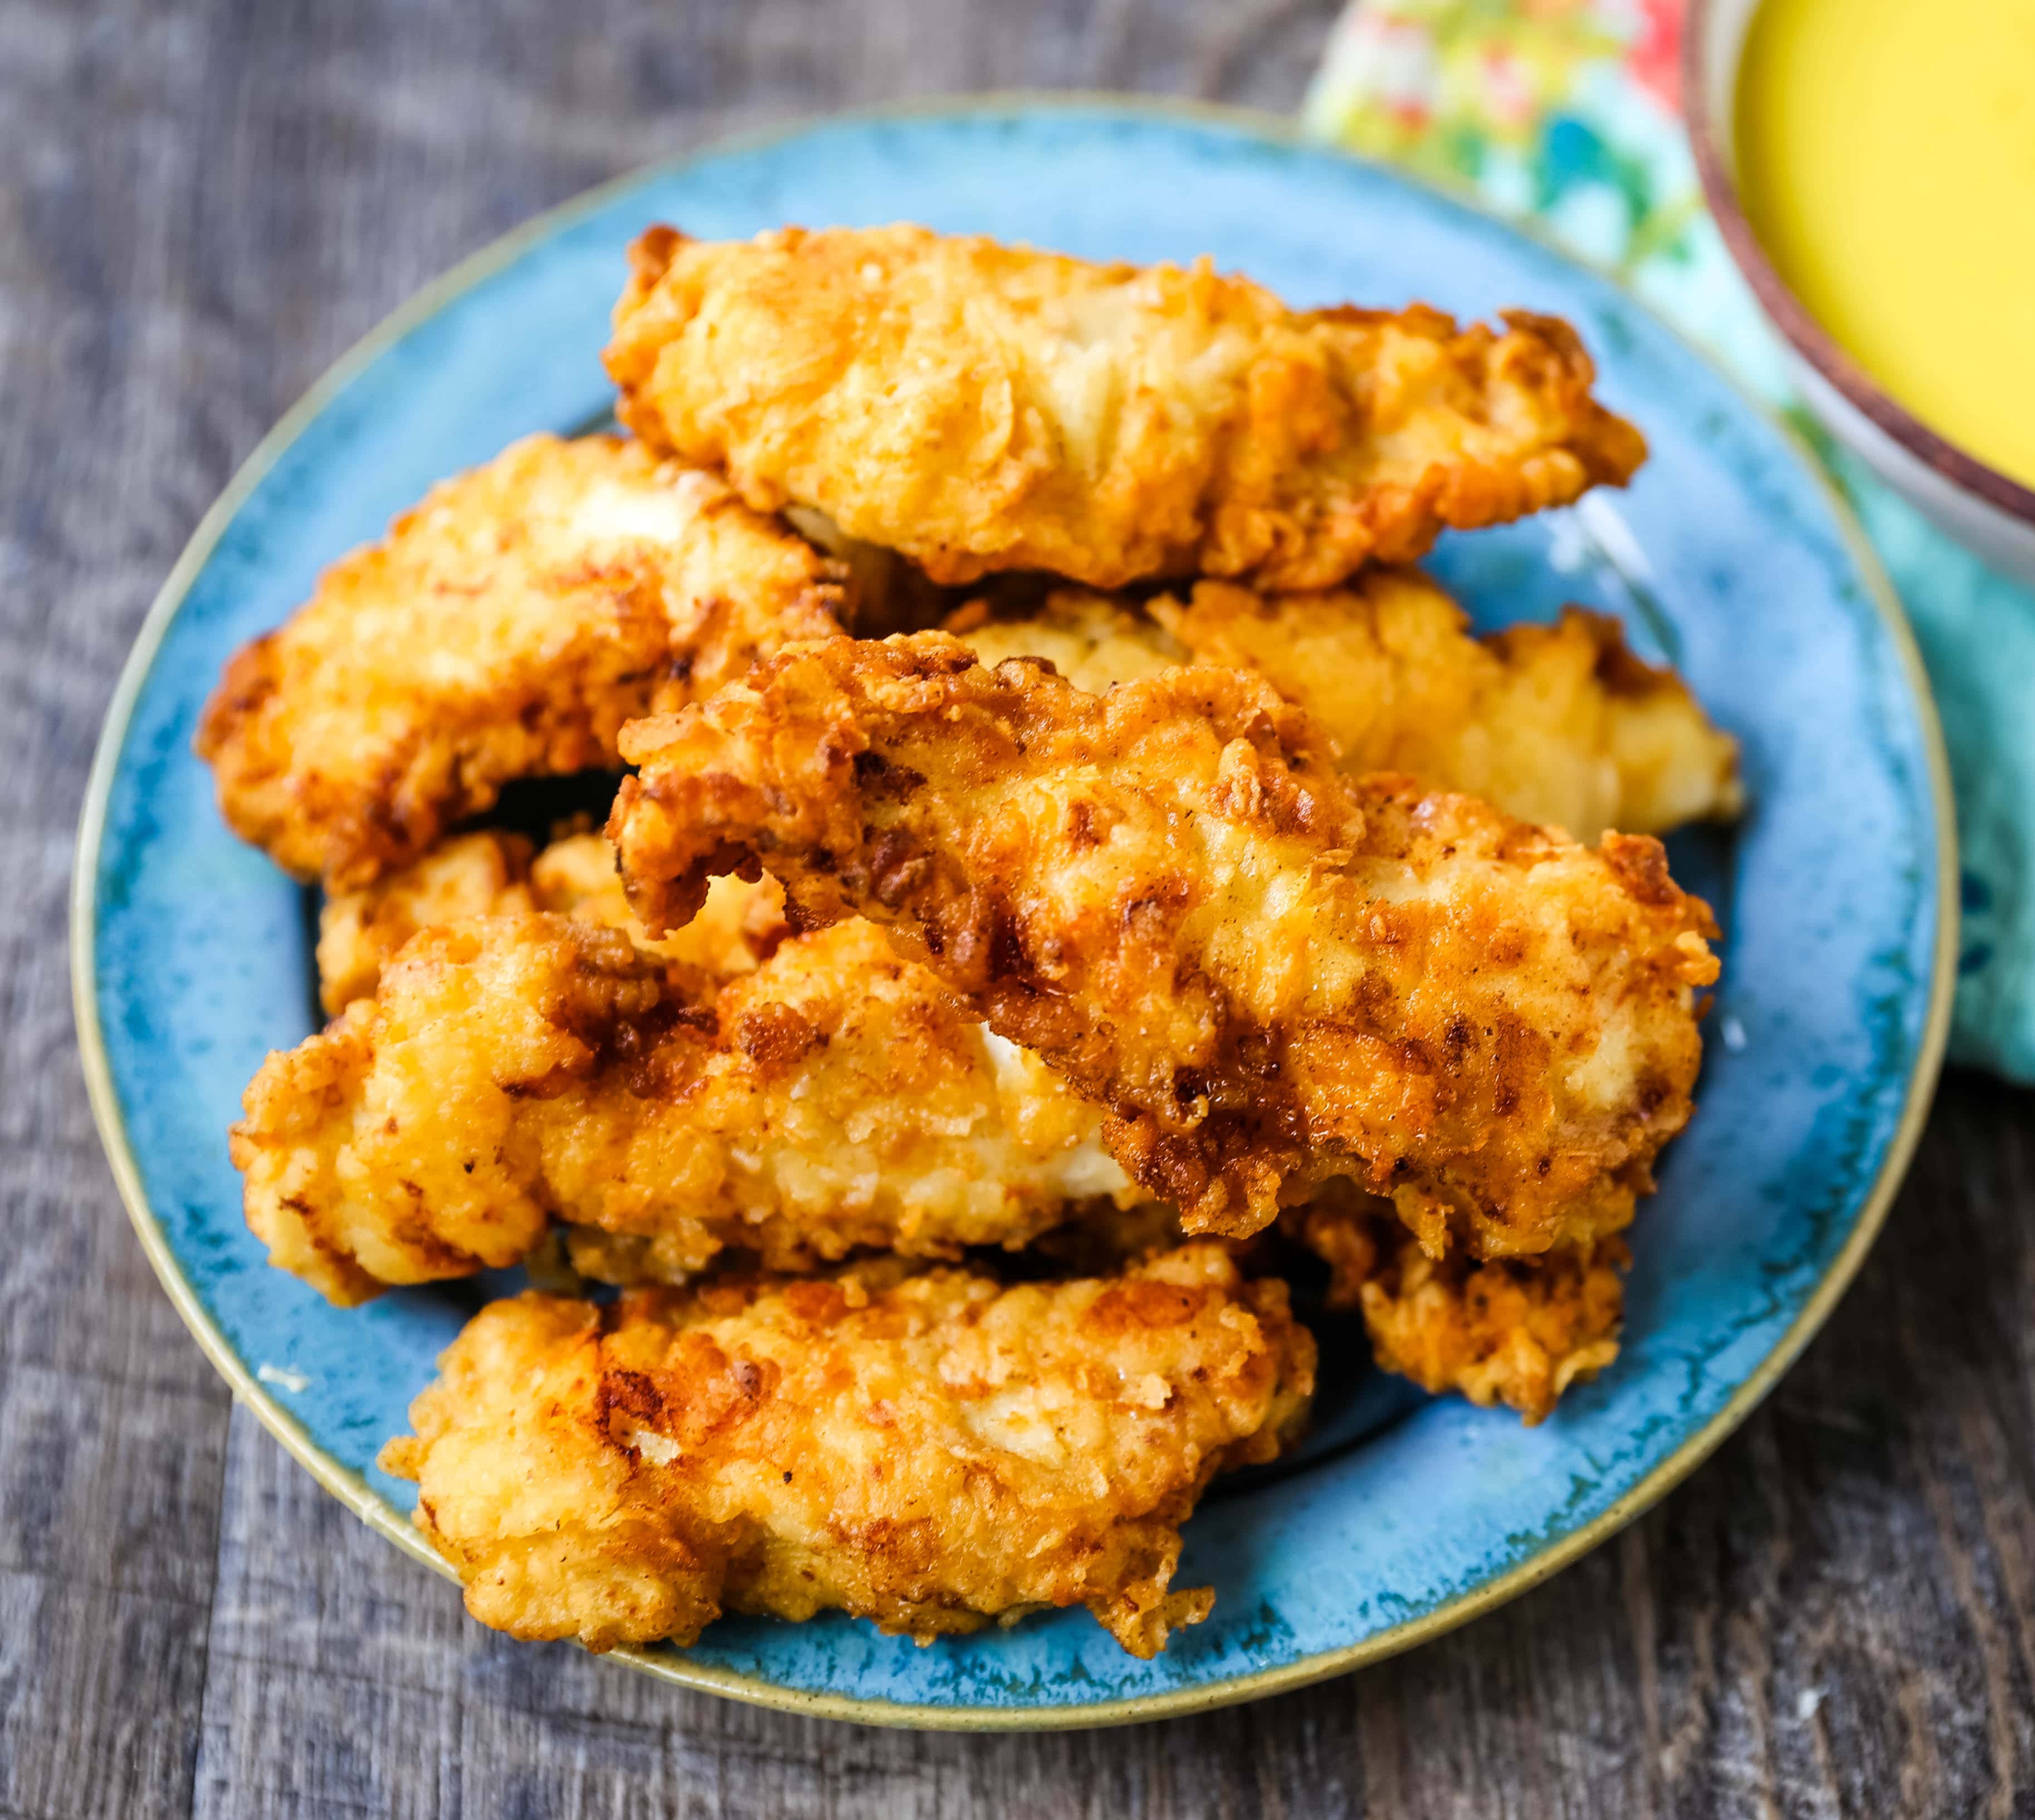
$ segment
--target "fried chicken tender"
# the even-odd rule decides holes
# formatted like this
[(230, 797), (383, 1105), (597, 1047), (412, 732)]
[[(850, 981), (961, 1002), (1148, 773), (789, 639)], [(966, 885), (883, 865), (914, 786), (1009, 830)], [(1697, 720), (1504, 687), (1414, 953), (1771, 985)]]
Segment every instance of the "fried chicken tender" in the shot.
[(689, 917), (713, 874), (767, 863), (784, 886), (794, 926), (820, 926), (856, 912), (882, 922), (999, 1034), (1038, 1053), (1109, 1111), (1105, 1140), (1134, 1181), (1181, 1209), (1189, 1230), (1247, 1235), (1328, 1177), (1348, 1176), (1385, 1194), (1436, 1250), (1455, 1232), (1483, 1256), (1537, 1253), (1625, 1224), (1657, 1150), (1687, 1120), (1700, 1055), (1696, 991), (1717, 977), (1708, 909), (1674, 885), (1657, 840), (1612, 834), (1595, 852), (1462, 796), (1425, 793), (1403, 777), (1343, 777), (1303, 716), (1246, 673), (1189, 666), (1090, 695), (1033, 661), (983, 668), (956, 639), (934, 633), (883, 641), (836, 641), (788, 649), (709, 702), (632, 725), (622, 744), (641, 773), (625, 781), (609, 825), (637, 912), (653, 932)]
[(1503, 329), (1462, 328), (1433, 309), (1291, 310), (1261, 286), (1209, 266), (1104, 265), (901, 225), (814, 232), (789, 228), (741, 243), (703, 243), (655, 227), (638, 241), (606, 358), (625, 421), (651, 446), (725, 473), (757, 509), (817, 508), (853, 537), (904, 553), (940, 583), (965, 583), (995, 570), (1041, 570), (1100, 588), (1199, 572), (1292, 588), (1331, 586), (1367, 562), (1416, 559), (1444, 528), (1489, 525), (1572, 501), (1593, 485), (1627, 482), (1646, 452), (1638, 431), (1594, 402), (1593, 365), (1571, 329), (1557, 319), (1508, 312)]
[(379, 543), (357, 551), (325, 573), (311, 601), (282, 627), (246, 645), (231, 660), (203, 716), (196, 749), (213, 765), (227, 822), (293, 874), (346, 891), (418, 858), (453, 823), (489, 808), (510, 780), (615, 765), (618, 729), (628, 719), (710, 692), (783, 642), (837, 631), (849, 606), (841, 569), (781, 524), (748, 510), (721, 480), (656, 461), (638, 446), (615, 438), (533, 436), (489, 464), (437, 487)]
[(630, 908), (611, 847), (602, 834), (589, 833), (554, 840), (536, 855), (530, 868), (530, 889), (536, 908), (621, 931), (641, 950), (721, 983), (754, 972), (789, 934), (781, 889), (772, 880), (719, 879), (692, 921), (660, 938), (651, 938)]
[(645, 951), (694, 970), (706, 981), (718, 982), (752, 972), (787, 934), (781, 889), (768, 878), (751, 883), (730, 877), (716, 880), (698, 916), (660, 941), (651, 940), (629, 909), (608, 843), (597, 833), (566, 836), (536, 852), (526, 837), (487, 829), (446, 840), (418, 861), (367, 887), (329, 897), (322, 910), (317, 956), (322, 1006), (329, 1016), (375, 991), (382, 969), (415, 934), (427, 927), (469, 917), (510, 916), (541, 909), (621, 930)]
[(322, 1006), (329, 1017), (336, 1016), (354, 1000), (373, 995), (386, 964), (421, 929), (469, 916), (516, 914), (536, 909), (528, 881), (534, 844), (524, 836), (489, 830), (456, 837), (436, 847), (422, 858), (367, 886), (329, 896), (322, 905), (315, 957)]
[(1402, 771), (1433, 787), (1477, 795), (1523, 820), (1560, 827), (1592, 844), (1608, 829), (1657, 834), (1691, 820), (1732, 816), (1740, 806), (1736, 742), (1713, 728), (1679, 676), (1634, 657), (1616, 620), (1571, 607), (1555, 625), (1522, 625), (1479, 641), (1459, 606), (1418, 570), (1371, 570), (1344, 590), (1266, 596), (1228, 583), (1201, 582), (1185, 600), (1164, 595), (1138, 607), (1096, 594), (1063, 590), (1028, 618), (991, 619), (981, 607), (964, 608), (948, 624), (988, 667), (1011, 656), (1044, 656), (1078, 687), (1093, 693), (1187, 662), (1254, 671), (1310, 715), (1349, 773)]
[(1390, 1201), (1333, 1194), (1288, 1215), (1303, 1242), (1331, 1265), (1330, 1308), (1360, 1308), (1378, 1364), (1437, 1394), (1457, 1390), (1481, 1408), (1503, 1401), (1533, 1426), (1545, 1418), (1572, 1384), (1593, 1377), (1616, 1359), (1624, 1295), (1620, 1273), (1631, 1262), (1625, 1242), (1614, 1235), (1556, 1247), (1540, 1258), (1478, 1261), (1458, 1250), (1439, 1260), (1430, 1257), (1397, 1218)]
[(667, 1280), (698, 1270), (730, 1246), (757, 1254), (769, 1269), (810, 1269), (863, 1246), (947, 1258), (967, 1245), (1018, 1246), (1096, 1197), (1132, 1197), (1128, 1182), (1099, 1144), (1100, 1115), (1034, 1057), (996, 1039), (875, 927), (860, 921), (781, 943), (754, 972), (717, 983), (638, 949), (621, 933), (570, 917), (531, 913), (448, 923), (422, 931), (383, 969), (377, 989), (293, 1051), (271, 1055), (250, 1085), (231, 1141), (249, 1224), (276, 1263), (344, 1304), (379, 1290), (517, 1263), (545, 1239), (552, 1219), (600, 1230), (573, 1250), (589, 1273)]
[(725, 1609), (801, 1620), (838, 1608), (923, 1643), (1038, 1608), (1085, 1605), (1127, 1651), (1149, 1658), (1176, 1627), (1206, 1617), (1213, 1591), (1172, 1589), (1183, 1523), (1218, 1469), (1273, 1457), (1303, 1420), (1313, 1383), (1313, 1341), (1290, 1318), (1283, 1284), (1244, 1282), (1217, 1247), (1179, 1250), (1117, 1279), (1000, 1288), (993, 1279), (948, 1269), (911, 1275), (889, 1260), (818, 1281), (717, 1281), (687, 1292), (635, 1292), (610, 1307), (531, 1294), (484, 1309), (441, 1359), (441, 1376), (412, 1406), (415, 1433), (384, 1448), (383, 1468), (419, 1483), (418, 1525), (460, 1574), (473, 1617), (525, 1639), (575, 1637), (595, 1650), (667, 1638), (685, 1645)]

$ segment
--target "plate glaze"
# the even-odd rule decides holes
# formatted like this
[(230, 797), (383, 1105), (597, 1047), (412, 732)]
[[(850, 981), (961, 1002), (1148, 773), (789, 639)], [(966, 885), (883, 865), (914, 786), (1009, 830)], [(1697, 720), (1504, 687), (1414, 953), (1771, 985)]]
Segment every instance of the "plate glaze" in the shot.
[(968, 1728), (1070, 1726), (1160, 1716), (1259, 1696), (1408, 1647), (1516, 1594), (1611, 1533), (1697, 1464), (1763, 1394), (1829, 1311), (1883, 1218), (1920, 1124), (1942, 1053), (1954, 934), (1950, 820), (1937, 731), (1905, 626), (1855, 528), (1788, 436), (1630, 297), (1536, 241), (1397, 175), (1296, 142), (1277, 123), (1219, 111), (1018, 98), (833, 120), (633, 175), (532, 224), (441, 280), (340, 363), (265, 441), (200, 528), (150, 615), (109, 713), (80, 830), (72, 933), (80, 1038), (101, 1134), (138, 1232), (179, 1310), (233, 1387), (324, 1484), (412, 1555), (438, 1566), (407, 1522), (414, 1491), (371, 1465), (464, 1318), (510, 1279), (397, 1292), (344, 1312), (266, 1265), (243, 1224), (224, 1134), (261, 1057), (313, 1028), (308, 897), (225, 831), (190, 745), (197, 715), (228, 652), (302, 601), (320, 570), (449, 472), (486, 459), (517, 434), (596, 421), (611, 400), (598, 358), (629, 239), (659, 218), (704, 236), (905, 218), (1108, 258), (1187, 259), (1206, 251), (1301, 303), (1425, 300), (1467, 316), (1517, 303), (1568, 317), (1599, 359), (1603, 397), (1645, 427), (1654, 452), (1632, 488), (1517, 527), (1445, 540), (1431, 565), (1485, 624), (1551, 615), (1567, 599), (1619, 614), (1642, 652), (1676, 660), (1716, 718), (1743, 740), (1751, 808), (1738, 829), (1672, 842), (1677, 876), (1713, 897), (1727, 931), (1698, 1114), (1640, 1215), (1621, 1357), (1540, 1428), (1362, 1375), (1327, 1400), (1317, 1441), (1300, 1466), (1213, 1495), (1191, 1525), (1179, 1584), (1213, 1583), (1215, 1613), (1149, 1664), (1127, 1656), (1081, 1611), (923, 1649), (836, 1615), (805, 1626), (728, 1619), (690, 1650), (624, 1653), (624, 1660), (680, 1683), (767, 1704), (862, 1721)]

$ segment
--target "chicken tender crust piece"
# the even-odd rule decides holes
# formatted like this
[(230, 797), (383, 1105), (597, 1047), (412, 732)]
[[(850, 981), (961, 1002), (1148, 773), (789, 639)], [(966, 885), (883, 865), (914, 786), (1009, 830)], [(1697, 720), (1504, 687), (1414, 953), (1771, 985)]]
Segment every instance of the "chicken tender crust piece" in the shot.
[(1093, 696), (1033, 662), (984, 668), (951, 637), (936, 634), (788, 650), (706, 704), (630, 728), (623, 746), (641, 774), (625, 782), (609, 825), (638, 912), (652, 931), (690, 916), (710, 875), (766, 863), (784, 886), (794, 925), (822, 925), (855, 912), (882, 920), (1000, 1034), (1034, 1050), (1111, 1111), (1104, 1136), (1131, 1176), (1199, 1231), (1247, 1235), (1324, 1179), (1349, 1175), (1394, 1201), (1438, 1254), (1456, 1232), (1484, 1255), (1532, 1253), (1624, 1224), (1657, 1149), (1687, 1121), (1700, 1053), (1696, 992), (1717, 976), (1707, 908), (1674, 886), (1657, 840), (1612, 835), (1595, 852), (1465, 797), (1425, 793), (1405, 777), (1340, 776), (1304, 718), (1258, 679), (1234, 671), (1180, 667)]
[(612, 848), (601, 834), (589, 833), (555, 840), (536, 855), (530, 867), (529, 885), (536, 908), (620, 931), (641, 950), (717, 983), (754, 972), (788, 934), (781, 889), (772, 880), (719, 879), (692, 921), (658, 939), (649, 937), (629, 908)]
[(606, 357), (624, 420), (652, 446), (726, 473), (752, 506), (818, 508), (854, 537), (905, 553), (939, 582), (965, 583), (994, 570), (1040, 570), (1100, 588), (1197, 572), (1296, 588), (1330, 586), (1370, 561), (1407, 562), (1424, 553), (1442, 528), (1490, 525), (1574, 499), (1593, 484), (1625, 483), (1646, 454), (1638, 431), (1594, 402), (1593, 366), (1572, 330), (1555, 319), (1509, 313), (1503, 329), (1458, 325), (1434, 310), (1292, 311), (1257, 284), (1195, 267), (1108, 265), (904, 225), (864, 230), (780, 230), (741, 243), (702, 243), (659, 227), (638, 242)]
[(1679, 677), (1634, 656), (1616, 619), (1570, 607), (1555, 625), (1521, 625), (1481, 641), (1471, 635), (1466, 615), (1435, 583), (1415, 569), (1377, 569), (1333, 592), (1264, 596), (1228, 583), (1201, 582), (1185, 600), (1163, 595), (1138, 608), (1102, 595), (1063, 591), (1031, 617), (998, 619), (966, 607), (948, 623), (987, 667), (1010, 656), (1044, 656), (1078, 687), (1092, 693), (1185, 663), (1252, 671), (1311, 717), (1346, 773), (1405, 772), (1431, 787), (1479, 796), (1523, 820), (1560, 827), (1589, 844), (1609, 829), (1658, 834), (1689, 821), (1735, 815), (1740, 805), (1736, 743), (1713, 727)]
[(955, 1269), (908, 1275), (890, 1260), (828, 1280), (714, 1282), (689, 1292), (633, 1292), (608, 1308), (532, 1294), (483, 1310), (441, 1359), (441, 1376), (412, 1406), (414, 1433), (383, 1450), (384, 1468), (419, 1483), (418, 1525), (460, 1574), (473, 1617), (525, 1639), (576, 1637), (595, 1650), (667, 1638), (683, 1645), (727, 1609), (801, 1620), (838, 1608), (923, 1642), (1039, 1608), (1085, 1605), (1129, 1652), (1149, 1658), (1175, 1627), (1206, 1617), (1213, 1592), (1173, 1589), (1181, 1525), (1217, 1469), (1273, 1457), (1303, 1420), (1313, 1382), (1313, 1342), (1291, 1319), (1282, 1284), (1243, 1282), (1218, 1247), (1179, 1250), (1119, 1278), (1009, 1288)]
[(554, 1218), (605, 1235), (585, 1242), (582, 1266), (634, 1280), (683, 1278), (732, 1246), (777, 1269), (810, 1269), (863, 1246), (946, 1258), (968, 1245), (1018, 1246), (1096, 1197), (1131, 1197), (1129, 1183), (1100, 1144), (1100, 1115), (1033, 1057), (999, 1041), (874, 926), (860, 921), (782, 943), (754, 972), (717, 983), (638, 949), (619, 932), (567, 917), (536, 913), (447, 923), (417, 935), (382, 972), (377, 990), (293, 1051), (271, 1055), (250, 1086), (231, 1142), (250, 1224), (276, 1263), (341, 1303), (360, 1301), (386, 1285), (434, 1280), (520, 1262), (544, 1239)]
[(837, 631), (848, 607), (838, 568), (781, 524), (748, 510), (722, 481), (664, 463), (619, 438), (534, 436), (491, 463), (438, 486), (379, 543), (355, 551), (325, 573), (312, 600), (286, 624), (237, 652), (204, 713), (196, 749), (212, 765), (228, 824), (292, 874), (343, 892), (418, 859), (455, 822), (487, 810), (513, 779), (615, 765), (618, 730), (626, 720), (716, 689), (783, 642)]
[(541, 909), (623, 931), (645, 953), (683, 965), (710, 983), (750, 973), (787, 934), (781, 892), (772, 880), (716, 879), (698, 916), (660, 942), (650, 939), (628, 908), (611, 847), (599, 834), (567, 835), (536, 853), (526, 837), (487, 829), (446, 841), (416, 863), (362, 889), (329, 897), (322, 910), (317, 956), (322, 1008), (333, 1017), (355, 999), (373, 995), (386, 965), (422, 929), (470, 917), (511, 916)]
[(1408, 1378), (1432, 1394), (1458, 1392), (1481, 1408), (1507, 1404), (1530, 1426), (1546, 1419), (1571, 1385), (1592, 1378), (1616, 1359), (1629, 1251), (1623, 1238), (1611, 1235), (1552, 1250), (1540, 1258), (1479, 1261), (1459, 1250), (1439, 1261), (1428, 1256), (1385, 1201), (1333, 1194), (1285, 1216), (1303, 1243), (1330, 1265), (1330, 1307), (1360, 1310), (1379, 1367)]
[(332, 1017), (355, 1000), (373, 995), (384, 966), (420, 929), (469, 916), (525, 913), (536, 908), (528, 884), (534, 844), (521, 835), (488, 830), (446, 840), (416, 862), (367, 886), (328, 896), (321, 908), (316, 957), (322, 1007)]

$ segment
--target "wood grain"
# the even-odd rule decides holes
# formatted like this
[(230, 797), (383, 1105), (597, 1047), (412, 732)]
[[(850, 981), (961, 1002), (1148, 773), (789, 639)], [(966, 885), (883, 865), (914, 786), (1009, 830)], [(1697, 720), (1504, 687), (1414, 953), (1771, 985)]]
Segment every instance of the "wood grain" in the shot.
[(972, 1739), (803, 1722), (667, 1690), (570, 1649), (513, 1646), (465, 1622), (453, 1592), (344, 1515), (226, 1396), (152, 1283), (98, 1155), (70, 1039), (62, 915), (72, 831), (97, 720), (145, 604), (199, 515), (262, 431), (335, 355), (426, 278), (532, 212), (618, 171), (735, 129), (894, 95), (1026, 85), (1133, 86), (1292, 107), (1329, 27), (1332, 0), (721, 0), (690, 5), (179, 0), (96, 7), (11, 0), (0, 12), (0, 739), (6, 881), (0, 908), (0, 1815), (612, 1816), (1221, 1816), (2035, 1815), (2035, 1098), (1970, 1076), (1950, 1077), (1889, 1232), (1830, 1329), (1766, 1407), (1691, 1483), (1619, 1540), (1528, 1598), (1414, 1656), (1254, 1709), (1115, 1732)]

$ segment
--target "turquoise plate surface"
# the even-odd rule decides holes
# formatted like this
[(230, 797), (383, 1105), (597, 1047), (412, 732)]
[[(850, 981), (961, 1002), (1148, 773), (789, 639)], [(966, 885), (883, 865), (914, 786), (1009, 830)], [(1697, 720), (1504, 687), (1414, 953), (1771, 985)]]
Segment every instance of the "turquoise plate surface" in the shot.
[(630, 238), (657, 219), (715, 238), (775, 226), (915, 220), (1108, 258), (1187, 260), (1206, 251), (1303, 304), (1423, 299), (1472, 317), (1518, 303), (1570, 318), (1600, 360), (1603, 396), (1646, 430), (1653, 455), (1631, 489), (1521, 526), (1446, 541), (1432, 565), (1485, 623), (1548, 616), (1570, 598), (1621, 615), (1642, 651), (1672, 658), (1743, 749), (1751, 809), (1736, 830), (1677, 842), (1677, 873), (1713, 897), (1727, 930), (1698, 1114), (1641, 1215), (1621, 1357), (1538, 1429), (1454, 1400), (1428, 1401), (1360, 1367), (1333, 1374), (1314, 1447), (1296, 1468), (1217, 1491), (1191, 1523), (1180, 1584), (1213, 1583), (1215, 1613), (1150, 1664), (1134, 1660), (1079, 1611), (922, 1649), (849, 1620), (722, 1622), (690, 1651), (646, 1650), (630, 1660), (675, 1680), (758, 1702), (871, 1721), (965, 1727), (1066, 1725), (1157, 1716), (1266, 1694), (1403, 1648), (1514, 1594), (1606, 1536), (1696, 1464), (1770, 1386), (1831, 1307), (1883, 1216), (1919, 1124), (1941, 1054), (1954, 913), (1949, 817), (1936, 729), (1904, 626), (1856, 532), (1789, 437), (1630, 297), (1537, 243), (1401, 177), (1296, 141), (1275, 124), (1213, 111), (1025, 98), (828, 122), (634, 175), (532, 225), (441, 280), (345, 360), (263, 445), (197, 534), (149, 619), (109, 716), (81, 833), (73, 933), (81, 1036), (105, 1142), (144, 1243), (192, 1329), (239, 1392), (325, 1484), (415, 1555), (411, 1490), (372, 1465), (483, 1286), (398, 1292), (344, 1312), (268, 1266), (243, 1225), (224, 1132), (262, 1056), (313, 1028), (307, 895), (227, 833), (190, 746), (197, 716), (229, 652), (305, 599), (320, 570), (445, 476), (528, 432), (598, 421), (611, 400), (598, 358)]

